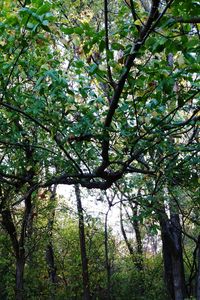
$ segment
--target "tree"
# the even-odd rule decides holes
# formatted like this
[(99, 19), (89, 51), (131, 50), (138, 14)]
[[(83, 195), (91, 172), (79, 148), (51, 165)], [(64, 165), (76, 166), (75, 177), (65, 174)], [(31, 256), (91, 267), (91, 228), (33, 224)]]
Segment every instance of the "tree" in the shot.
[[(22, 177), (18, 178), (15, 175), (9, 176), (9, 180), (3, 180), (0, 185), (0, 196), (1, 202), (0, 206), (1, 220), (1, 224), (3, 228), (9, 236), (12, 244), (12, 250), (14, 254), (16, 261), (16, 278), (15, 293), (16, 299), (23, 299), (24, 270), (26, 261), (29, 256), (30, 252), (29, 243), (32, 233), (33, 218), (34, 198), (33, 193), (35, 185), (33, 182), (33, 177), (35, 176), (35, 172), (34, 168), (30, 164), (30, 159), (32, 161), (33, 152), (29, 145), (26, 145), (24, 151), (22, 159), (24, 164), (22, 171)], [(2, 159), (6, 158), (7, 167), (13, 168), (13, 164), (11, 162), (14, 155), (8, 155), (5, 153)], [(19, 204), (24, 201), (23, 205), (20, 208)], [(17, 207), (17, 209), (13, 209), (13, 207)]]
[[(40, 166), (49, 165), (52, 169), (51, 178), (42, 178), (39, 183), (46, 186), (56, 183), (74, 184), (78, 183), (89, 188), (107, 188), (126, 173), (145, 173), (156, 177), (157, 171), (152, 157), (144, 163), (143, 157), (155, 152), (159, 148), (167, 147), (166, 140), (181, 135), (188, 129), (196, 135), (196, 123), (199, 118), (197, 114), (196, 97), (199, 92), (196, 82), (198, 41), (198, 31), (194, 22), (196, 3), (169, 1), (165, 3), (153, 1), (149, 12), (145, 11), (138, 0), (131, 10), (122, 5), (114, 5), (118, 18), (109, 13), (108, 4), (105, 0), (104, 15), (85, 2), (85, 9), (76, 22), (72, 18), (72, 14), (79, 13), (79, 6), (69, 6), (68, 17), (65, 12), (65, 3), (36, 2), (14, 3), (3, 4), (2, 17), (3, 41), (7, 39), (10, 43), (2, 45), (2, 89), (1, 93), (2, 121), (2, 133), (1, 144), (23, 147), (22, 135), (24, 130), (29, 131), (33, 126), (39, 133), (36, 142), (31, 138), (30, 142), (40, 154)], [(182, 146), (177, 140), (174, 156), (192, 148), (190, 144)], [(4, 135), (8, 122), (16, 133), (5, 140)], [(17, 115), (21, 126), (16, 128), (13, 118), (13, 114)], [(166, 58), (173, 54), (173, 67)], [(185, 19), (185, 10), (190, 12), (190, 20)], [(160, 161), (160, 169), (169, 156)], [(13, 37), (9, 41), (10, 30)], [(124, 56), (119, 59), (120, 52)], [(194, 143), (193, 152), (197, 148)], [(10, 174), (5, 172), (5, 177)], [(76, 163), (81, 160), (81, 164)]]
[[(23, 1), (2, 1), (0, 19), (1, 48), (0, 61), (0, 159), (1, 211), (4, 228), (9, 232), (14, 249), (18, 249), (24, 266), (24, 245), (18, 245), (20, 241), (24, 241), (24, 233), (29, 225), (27, 221), (32, 211), (32, 194), (42, 188), (47, 188), (59, 184), (79, 184), (90, 189), (107, 189), (127, 175), (141, 179), (143, 186), (142, 198), (148, 189), (150, 213), (156, 210), (153, 198), (163, 212), (163, 203), (157, 197), (160, 191), (170, 190), (176, 185), (182, 187), (185, 182), (193, 181), (192, 187), (196, 186), (198, 174), (195, 164), (198, 160), (198, 134), (199, 108), (198, 104), (199, 86), (199, 19), (198, 15), (199, 5), (196, 1), (159, 0), (118, 2), (105, 0), (104, 5), (91, 1), (62, 1), (27, 0)], [(13, 221), (11, 208), (14, 204), (10, 197), (14, 195), (19, 205), (23, 203), (25, 208), (21, 234), (19, 240)], [(173, 214), (177, 221), (181, 212), (177, 204)], [(23, 289), (21, 282), (18, 290)], [(172, 224), (173, 216), (168, 221)], [(181, 225), (177, 237), (182, 229)], [(169, 205), (174, 201), (168, 201)], [(164, 220), (162, 216), (160, 223)]]
[(77, 204), (77, 208), (79, 223), (79, 231), (80, 249), (82, 265), (82, 276), (83, 280), (84, 296), (84, 300), (89, 300), (90, 298), (90, 285), (88, 269), (88, 262), (86, 250), (85, 231), (84, 218), (82, 205), (81, 198), (80, 189), (78, 185), (76, 185), (75, 188), (76, 200)]

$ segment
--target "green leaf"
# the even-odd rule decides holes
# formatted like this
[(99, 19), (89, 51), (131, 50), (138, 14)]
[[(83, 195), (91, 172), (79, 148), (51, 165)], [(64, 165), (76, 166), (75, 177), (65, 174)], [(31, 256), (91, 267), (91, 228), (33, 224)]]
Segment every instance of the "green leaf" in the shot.
[(93, 63), (95, 64), (91, 64), (88, 68), (88, 71), (91, 76), (92, 74), (93, 76), (94, 72), (95, 74), (98, 68), (97, 64)]
[(75, 33), (74, 32), (74, 28), (72, 27), (63, 27), (62, 25), (61, 30), (62, 32), (68, 35)]
[(51, 4), (48, 2), (47, 2), (41, 6), (37, 9), (36, 14), (41, 15), (43, 15), (49, 12), (51, 8)]
[(82, 35), (84, 31), (83, 30), (81, 27), (75, 27), (74, 29), (74, 33), (79, 34), (77, 35)]
[(113, 50), (123, 50), (124, 48), (124, 46), (122, 44), (115, 42), (116, 43), (112, 43), (111, 46)]
[(103, 40), (101, 40), (99, 46), (99, 51), (102, 52), (105, 50), (106, 46), (105, 41)]

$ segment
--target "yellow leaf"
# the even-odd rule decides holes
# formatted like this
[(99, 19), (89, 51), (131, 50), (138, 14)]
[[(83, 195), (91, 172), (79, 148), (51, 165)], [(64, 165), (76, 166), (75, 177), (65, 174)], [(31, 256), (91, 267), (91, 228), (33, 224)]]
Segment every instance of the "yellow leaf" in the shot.
[(138, 19), (133, 23), (136, 25), (141, 25), (141, 21)]
[(147, 20), (147, 17), (145, 16), (141, 18), (136, 20), (134, 23), (136, 25), (140, 25), (140, 26), (145, 24)]
[(181, 67), (185, 65), (184, 55), (183, 57), (183, 55), (179, 55), (179, 58), (178, 56), (177, 62), (180, 68)]

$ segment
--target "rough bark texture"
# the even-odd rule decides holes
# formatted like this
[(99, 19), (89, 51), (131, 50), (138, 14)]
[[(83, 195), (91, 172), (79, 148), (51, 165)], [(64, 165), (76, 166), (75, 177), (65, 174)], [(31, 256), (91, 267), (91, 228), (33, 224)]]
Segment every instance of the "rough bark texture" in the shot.
[(90, 300), (90, 287), (89, 282), (88, 263), (86, 251), (85, 233), (84, 224), (84, 220), (83, 211), (80, 193), (80, 189), (78, 185), (75, 185), (75, 191), (77, 204), (77, 208), (79, 221), (79, 230), (80, 248), (81, 252), (82, 268), (83, 290), (84, 288), (84, 300)]
[(161, 234), (163, 246), (163, 254), (165, 274), (165, 278), (168, 291), (171, 299), (176, 300), (183, 300), (186, 296), (186, 290), (184, 270), (182, 248), (182, 244), (181, 227), (179, 218), (178, 214), (171, 214), (171, 218), (169, 220), (166, 214), (162, 214), (162, 216), (160, 216)]
[(24, 253), (20, 253), (22, 254), (17, 258), (16, 263), (16, 281), (15, 292), (15, 296), (16, 300), (20, 300), (24, 299), (24, 290), (23, 292), (24, 284), (24, 274), (25, 258)]
[(175, 298), (174, 292), (173, 277), (172, 261), (171, 252), (169, 247), (168, 238), (168, 223), (167, 225), (168, 220), (163, 218), (163, 219), (160, 220), (161, 231), (162, 247), (163, 258), (164, 266), (164, 273), (166, 286), (171, 300), (174, 300)]
[(173, 237), (174, 245), (174, 250), (172, 253), (172, 258), (173, 274), (174, 282), (175, 300), (181, 300), (185, 298), (186, 296), (186, 289), (184, 271), (183, 257), (182, 248), (182, 238), (180, 221), (179, 216), (178, 214), (172, 214), (171, 217), (171, 221)]

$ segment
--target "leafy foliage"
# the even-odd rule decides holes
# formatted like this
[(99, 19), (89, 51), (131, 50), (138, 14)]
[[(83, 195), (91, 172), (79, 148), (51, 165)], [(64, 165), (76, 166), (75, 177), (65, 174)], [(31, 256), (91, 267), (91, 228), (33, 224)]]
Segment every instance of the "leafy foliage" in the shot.
[[(181, 216), (180, 229), (198, 246), (198, 236), (193, 230), (199, 226), (199, 176), (197, 167), (199, 146), (199, 52), (199, 5), (197, 1), (155, 1), (132, 0), (128, 1), (107, 1), (35, 0), (14, 1), (1, 1), (0, 7), (0, 208), (2, 229), (9, 235), (10, 239), (2, 231), (0, 238), (14, 253), (16, 262), (23, 258), (27, 284), (25, 292), (30, 299), (38, 287), (38, 293), (45, 289), (44, 297), (50, 295), (55, 286), (50, 285), (48, 290), (42, 280), (45, 275), (45, 264), (42, 253), (48, 243), (55, 242), (55, 249), (63, 281), (58, 296), (62, 298), (65, 293), (71, 297), (81, 297), (82, 289), (80, 282), (80, 256), (77, 246), (77, 233), (74, 219), (70, 219), (68, 228), (58, 228), (54, 234), (52, 225), (57, 203), (50, 201), (46, 208), (42, 200), (48, 199), (47, 190), (58, 184), (78, 184), (89, 189), (107, 190), (111, 187), (122, 203), (127, 200), (127, 213), (131, 212), (129, 224), (137, 223), (144, 237), (158, 235), (160, 230), (163, 239), (163, 221), (170, 225), (173, 233), (178, 234), (171, 224), (174, 216)], [(86, 229), (91, 245), (89, 256), (92, 290), (103, 298), (109, 291), (103, 266), (103, 230), (94, 223)], [(12, 284), (13, 259), (0, 248), (2, 255), (0, 266), (2, 272), (11, 264), (10, 271), (4, 276), (3, 283), (6, 287), (4, 297), (14, 297), (7, 287)], [(128, 275), (138, 282), (142, 279), (149, 290), (149, 279), (132, 269)], [(32, 258), (35, 264), (35, 273), (28, 261), (35, 238), (38, 242), (38, 247)], [(197, 248), (194, 249), (194, 261), (190, 267), (189, 284), (192, 289)], [(119, 265), (122, 270), (118, 279), (124, 286), (126, 263)], [(112, 293), (127, 298), (125, 290), (117, 292), (117, 288)], [(162, 295), (163, 287), (160, 282), (157, 294)], [(69, 245), (68, 252), (63, 254), (63, 262), (59, 256)], [(93, 238), (90, 230), (99, 231)], [(46, 236), (43, 243), (39, 238), (40, 234)], [(148, 300), (156, 296), (150, 291)], [(110, 239), (110, 248), (116, 251)], [(114, 204), (108, 201), (110, 210)], [(64, 239), (71, 241), (66, 246)], [(47, 216), (52, 223), (47, 223)], [(41, 278), (36, 276), (41, 271)], [(133, 213), (135, 206), (138, 212)]]

